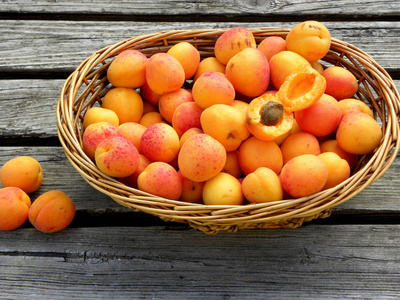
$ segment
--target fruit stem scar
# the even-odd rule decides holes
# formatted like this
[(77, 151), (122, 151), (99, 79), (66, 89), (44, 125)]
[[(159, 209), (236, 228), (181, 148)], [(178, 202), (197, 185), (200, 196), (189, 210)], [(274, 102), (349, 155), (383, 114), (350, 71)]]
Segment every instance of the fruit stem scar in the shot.
[(274, 126), (279, 123), (283, 116), (284, 111), (284, 107), (281, 103), (274, 101), (269, 101), (263, 105), (260, 112), (261, 119), (261, 123), (267, 126)]

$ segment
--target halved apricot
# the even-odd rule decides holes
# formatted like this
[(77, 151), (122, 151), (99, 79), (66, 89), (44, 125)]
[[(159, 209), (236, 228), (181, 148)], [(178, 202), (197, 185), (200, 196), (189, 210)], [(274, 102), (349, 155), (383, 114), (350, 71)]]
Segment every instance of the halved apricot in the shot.
[(246, 124), (251, 134), (262, 140), (271, 141), (284, 134), (289, 131), (292, 127), (294, 120), (293, 114), (285, 109), (284, 106), (278, 98), (270, 94), (265, 94), (254, 99), (249, 103), (246, 114)]
[(311, 106), (324, 94), (326, 87), (326, 80), (320, 73), (311, 67), (305, 65), (300, 67), (297, 71), (286, 77), (286, 78), (276, 94), (277, 98), (281, 101), (285, 108), (293, 112), (296, 111), (302, 110)]

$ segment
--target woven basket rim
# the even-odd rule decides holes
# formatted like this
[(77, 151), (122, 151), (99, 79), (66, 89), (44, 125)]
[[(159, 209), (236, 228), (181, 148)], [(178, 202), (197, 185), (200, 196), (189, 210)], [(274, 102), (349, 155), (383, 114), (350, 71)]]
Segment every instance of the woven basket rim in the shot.
[[(85, 105), (80, 99), (86, 100), (89, 95), (94, 99), (101, 98), (101, 91), (108, 85), (104, 76), (104, 71), (111, 59), (120, 52), (128, 48), (146, 47), (147, 55), (166, 49), (175, 43), (183, 40), (192, 41), (198, 48), (203, 57), (202, 43), (206, 44), (202, 39), (214, 40), (229, 28), (211, 29), (168, 30), (132, 37), (98, 50), (88, 57), (74, 70), (63, 84), (57, 104), (57, 125), (58, 135), (66, 156), (72, 165), (89, 184), (122, 205), (137, 211), (141, 211), (158, 216), (167, 221), (184, 222), (207, 233), (223, 231), (235, 231), (245, 228), (299, 227), (304, 221), (329, 215), (332, 208), (352, 198), (383, 175), (395, 159), (400, 145), (398, 137), (399, 127), (398, 121), (400, 106), (399, 94), (393, 81), (387, 72), (369, 55), (355, 46), (333, 37), (330, 56), (323, 59), (325, 63), (338, 62), (345, 64), (350, 71), (357, 72), (359, 81), (369, 80), (372, 75), (381, 94), (372, 100), (377, 118), (383, 119), (383, 138), (377, 149), (349, 179), (337, 186), (317, 193), (310, 196), (297, 199), (287, 199), (280, 201), (236, 206), (232, 205), (219, 206), (190, 203), (167, 199), (149, 194), (139, 190), (126, 186), (117, 180), (100, 172), (92, 161), (86, 156), (81, 146), (81, 138), (77, 131), (81, 117), (75, 113)], [(290, 29), (286, 28), (263, 27), (261, 28), (249, 28), (258, 40), (271, 35), (286, 36)], [(368, 87), (364, 92), (369, 95)], [(360, 63), (363, 68), (356, 68)], [(353, 61), (357, 62), (356, 66), (352, 65)], [(84, 92), (78, 91), (84, 87)], [(381, 102), (384, 106), (380, 107)]]

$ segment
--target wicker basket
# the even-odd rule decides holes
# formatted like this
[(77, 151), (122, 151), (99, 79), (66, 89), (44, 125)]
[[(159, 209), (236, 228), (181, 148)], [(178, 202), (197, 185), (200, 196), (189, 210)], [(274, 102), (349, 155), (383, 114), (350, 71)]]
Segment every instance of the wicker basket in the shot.
[[(173, 45), (182, 41), (188, 41), (197, 47), (202, 58), (214, 55), (213, 49), (216, 39), (227, 29), (201, 30), (173, 30), (138, 36), (120, 42), (97, 51), (81, 63), (68, 78), (63, 86), (57, 107), (57, 117), (58, 135), (66, 155), (74, 167), (89, 184), (122, 205), (137, 211), (141, 211), (157, 216), (166, 221), (183, 222), (206, 233), (215, 233), (223, 231), (235, 232), (242, 229), (257, 228), (298, 227), (305, 221), (330, 216), (333, 207), (351, 198), (378, 179), (390, 166), (397, 154), (399, 147), (399, 115), (400, 105), (399, 94), (390, 76), (368, 54), (345, 42), (332, 38), (331, 49), (322, 62), (325, 66), (338, 65), (350, 70), (359, 81), (358, 98), (370, 105), (378, 122), (382, 125), (383, 137), (379, 146), (373, 153), (360, 158), (360, 162), (348, 180), (335, 187), (307, 197), (260, 204), (251, 204), (239, 206), (211, 206), (181, 202), (162, 198), (128, 187), (117, 180), (104, 175), (85, 154), (82, 149), (82, 120), (87, 109), (102, 102), (102, 98), (111, 87), (106, 76), (106, 70), (113, 58), (122, 51), (128, 49), (139, 50), (149, 57), (156, 52), (165, 52)], [(252, 31), (258, 44), (263, 38), (271, 35), (286, 37), (290, 29), (282, 28), (253, 28)]]

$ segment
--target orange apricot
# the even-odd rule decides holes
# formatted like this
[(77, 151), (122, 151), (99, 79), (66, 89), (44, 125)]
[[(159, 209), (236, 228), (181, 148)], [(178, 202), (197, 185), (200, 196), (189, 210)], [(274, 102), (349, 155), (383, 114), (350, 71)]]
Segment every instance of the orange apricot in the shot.
[(31, 205), (31, 201), (28, 195), (21, 189), (17, 187), (5, 187), (0, 189), (0, 230), (12, 230), (17, 228), (24, 224), (28, 217), (28, 212)]
[(83, 129), (85, 129), (91, 124), (101, 122), (107, 122), (112, 124), (118, 127), (120, 123), (119, 120), (117, 113), (110, 109), (105, 108), (101, 107), (90, 107), (86, 112), (84, 116), (83, 123)]
[(152, 90), (146, 81), (140, 88), (140, 94), (142, 98), (142, 99), (155, 106), (158, 106), (161, 95)]
[(161, 115), (167, 122), (171, 123), (172, 121), (173, 114), (176, 108), (181, 104), (187, 102), (193, 102), (194, 100), (192, 94), (189, 90), (181, 88), (178, 90), (164, 94), (160, 97), (158, 108)]
[(327, 68), (322, 72), (322, 76), (326, 79), (326, 89), (325, 93), (330, 95), (334, 97), (335, 99), (340, 100), (353, 97), (358, 90), (358, 82), (355, 76), (348, 70), (342, 67), (338, 66), (332, 66)]
[(347, 161), (343, 159), (337, 154), (333, 152), (324, 152), (319, 155), (320, 158), (324, 160), (328, 167), (328, 177), (326, 182), (322, 190), (328, 189), (334, 187), (349, 178), (351, 170), (349, 165)]
[(144, 170), (152, 161), (144, 155), (143, 154), (139, 154), (139, 164), (135, 172), (132, 174), (126, 177), (122, 177), (118, 178), (119, 181), (130, 187), (137, 188), (138, 188), (137, 181), (138, 177)]
[(18, 187), (26, 193), (31, 193), (39, 189), (42, 183), (43, 179), (43, 170), (41, 164), (37, 160), (32, 157), (28, 156), (18, 156), (8, 161), (1, 167), (0, 172), (0, 181), (3, 187)]
[(135, 146), (139, 153), (142, 153), (141, 146), (141, 138), (147, 127), (141, 124), (133, 122), (127, 122), (118, 126), (119, 131), (123, 134), (121, 135), (128, 140)]
[(266, 57), (268, 61), (276, 54), (282, 51), (286, 51), (287, 49), (286, 44), (286, 40), (283, 38), (279, 36), (268, 36), (261, 41), (257, 47)]
[(234, 150), (234, 151), (227, 152), (226, 161), (225, 165), (221, 171), (229, 174), (237, 178), (238, 178), (242, 175), (242, 171), (240, 167), (239, 160), (239, 154), (238, 150)]
[(282, 153), (283, 159), (283, 163), (285, 164), (294, 157), (305, 154), (319, 155), (321, 153), (319, 143), (317, 138), (313, 135), (309, 133), (305, 132), (297, 132), (287, 137), (281, 145), (280, 148)]
[(192, 128), (190, 128), (183, 133), (180, 138), (180, 148), (185, 142), (185, 141), (193, 135), (197, 134), (204, 133), (202, 129), (194, 127)]
[(356, 166), (358, 162), (358, 155), (349, 153), (340, 148), (336, 139), (330, 139), (320, 143), (320, 147), (321, 153), (328, 152), (333, 152), (337, 154), (343, 159), (347, 161), (349, 165), (351, 170), (353, 170)]
[(349, 98), (338, 101), (338, 103), (342, 111), (342, 115), (346, 115), (347, 113), (354, 112), (361, 112), (365, 113), (371, 117), (373, 117), (373, 113), (370, 107), (364, 102), (360, 100), (353, 98)]
[(226, 68), (225, 64), (223, 64), (215, 57), (209, 57), (202, 59), (199, 64), (198, 68), (194, 76), (193, 81), (195, 82), (203, 73), (211, 71), (220, 73), (225, 74), (225, 70)]
[(196, 128), (201, 129), (201, 122), (200, 120), (203, 110), (196, 102), (190, 101), (181, 104), (176, 108), (172, 117), (172, 126), (178, 134), (180, 138), (185, 132), (191, 128)]
[(270, 94), (265, 94), (254, 99), (249, 103), (246, 114), (246, 124), (251, 134), (252, 134), (259, 139), (267, 141), (271, 141), (288, 132), (292, 127), (294, 118), (292, 113), (286, 110), (279, 99)]
[(179, 199), (181, 201), (192, 203), (197, 203), (201, 204), (203, 202), (203, 198), (202, 195), (205, 182), (196, 182), (189, 179), (183, 176), (181, 171), (179, 169), (178, 174), (180, 177), (182, 184), (182, 191), (181, 195)]
[(185, 76), (185, 80), (192, 78), (196, 72), (199, 65), (200, 60), (200, 56), (199, 52), (193, 45), (188, 42), (179, 42), (171, 47), (167, 52), (178, 60), (182, 66), (184, 70)]
[(138, 123), (146, 127), (148, 127), (154, 124), (159, 123), (163, 123), (164, 121), (164, 120), (161, 114), (157, 111), (152, 111), (143, 115)]
[(244, 197), (242, 189), (241, 184), (235, 177), (227, 173), (221, 172), (215, 176), (205, 182), (203, 189), (203, 203), (206, 205), (241, 205), (244, 201)]
[(55, 190), (51, 190), (43, 194), (36, 198), (29, 210), (29, 222), (38, 230), (45, 233), (50, 233), (60, 231), (69, 226), (75, 217), (76, 209), (74, 204), (70, 197), (69, 197), (63, 192)]

